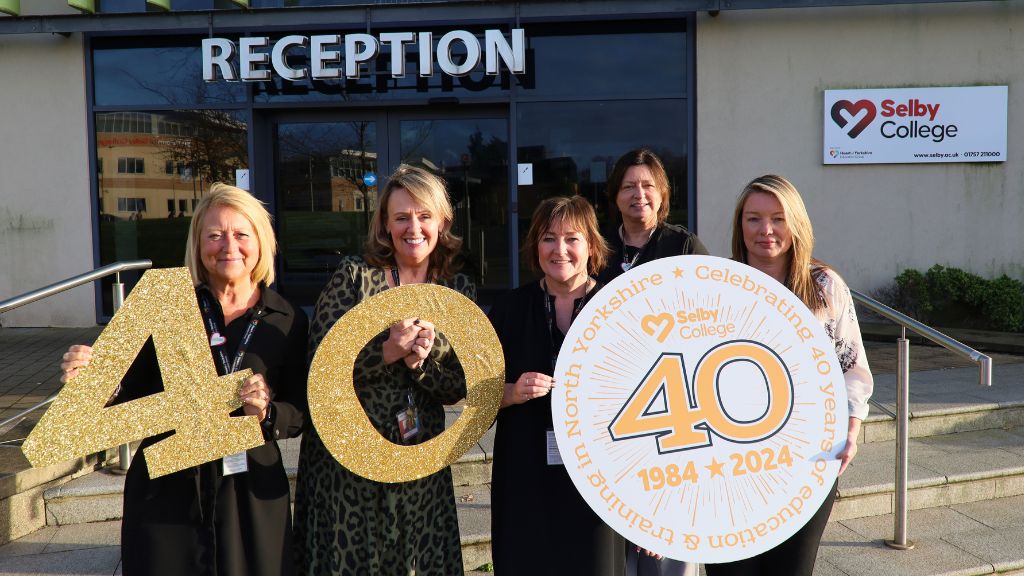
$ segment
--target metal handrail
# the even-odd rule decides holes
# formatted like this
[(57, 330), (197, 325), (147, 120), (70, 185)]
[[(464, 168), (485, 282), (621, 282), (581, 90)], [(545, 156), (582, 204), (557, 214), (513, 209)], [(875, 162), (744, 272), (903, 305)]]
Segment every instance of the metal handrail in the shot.
[[(50, 285), (0, 302), (0, 313), (8, 311), (57, 294), (65, 291), (103, 278), (112, 274), (116, 276), (113, 286), (113, 305), (115, 313), (124, 301), (124, 286), (120, 280), (120, 272), (152, 268), (152, 261), (147, 259), (118, 262), (55, 283)], [(0, 422), (0, 433), (4, 433), (28, 414), (50, 404), (56, 399), (58, 395), (53, 395), (36, 405)], [(120, 468), (126, 470), (130, 462), (131, 455), (127, 445), (119, 446)]]
[(0, 314), (81, 285), (95, 281), (109, 275), (132, 270), (152, 268), (152, 260), (133, 260), (110, 264), (94, 270), (50, 285), (0, 302)]
[(897, 341), (898, 348), (897, 367), (897, 412), (895, 416), (897, 428), (896, 449), (894, 531), (893, 540), (885, 542), (890, 547), (903, 550), (914, 548), (914, 543), (907, 540), (907, 498), (909, 426), (909, 341), (906, 333), (908, 329), (949, 350), (973, 361), (979, 368), (979, 385), (991, 386), (992, 361), (990, 357), (934, 329), (859, 292), (851, 290), (852, 296), (856, 302), (876, 314), (901, 326), (901, 336)]

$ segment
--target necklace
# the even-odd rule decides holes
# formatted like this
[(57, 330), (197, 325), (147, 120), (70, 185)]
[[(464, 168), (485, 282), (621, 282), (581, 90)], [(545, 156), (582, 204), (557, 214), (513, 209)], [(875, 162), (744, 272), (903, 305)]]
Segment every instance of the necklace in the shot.
[(636, 263), (639, 258), (644, 251), (657, 227), (653, 228), (648, 234), (647, 238), (641, 246), (637, 250), (635, 254), (630, 259), (627, 248), (632, 246), (627, 246), (624, 236), (624, 227), (620, 223), (619, 232), (620, 239), (622, 240), (623, 246), (622, 254), (623, 258), (621, 265), (623, 272), (629, 271)]

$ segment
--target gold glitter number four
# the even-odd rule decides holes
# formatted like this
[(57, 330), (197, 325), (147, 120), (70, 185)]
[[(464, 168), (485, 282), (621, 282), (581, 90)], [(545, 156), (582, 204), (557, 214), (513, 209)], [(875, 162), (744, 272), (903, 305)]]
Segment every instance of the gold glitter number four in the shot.
[[(243, 380), (252, 374), (249, 369), (221, 377), (217, 375), (189, 273), (185, 268), (148, 270), (94, 344), (92, 363), (67, 383), (23, 444), (23, 452), (33, 466), (45, 466), (82, 456), (103, 447), (110, 447), (174, 430), (174, 435), (145, 449), (145, 456), (150, 476), (154, 478), (264, 444), (256, 417), (230, 417), (229, 413), (240, 406), (238, 391)], [(151, 334), (154, 341), (164, 388), (163, 392), (109, 407), (103, 407)]]
[[(504, 385), (504, 362), (501, 346), (489, 321), (473, 302), (456, 291), (436, 285), (418, 284), (390, 289), (360, 303), (337, 321), (320, 344), (311, 366), (308, 391), (310, 416), (323, 443), (341, 464), (355, 473), (376, 481), (394, 483), (422, 478), (451, 464), (475, 444), (493, 422), (499, 407)], [(359, 403), (353, 384), (353, 370), (356, 356), (371, 339), (396, 322), (406, 318), (423, 318), (434, 323), (438, 331), (443, 333), (456, 351), (466, 377), (467, 389), (466, 405), (460, 418), (444, 433), (421, 444), (406, 446), (393, 444), (378, 433)]]

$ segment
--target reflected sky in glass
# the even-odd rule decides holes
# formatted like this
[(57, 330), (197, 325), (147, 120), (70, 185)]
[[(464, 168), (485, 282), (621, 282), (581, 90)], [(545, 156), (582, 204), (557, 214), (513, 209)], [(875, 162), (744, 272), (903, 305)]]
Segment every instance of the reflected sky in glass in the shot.
[(94, 50), (93, 71), (95, 82), (95, 104), (99, 106), (124, 105), (165, 105), (182, 106), (244, 102), (246, 86), (240, 82), (204, 82), (202, 78), (202, 61), (199, 39), (194, 46), (142, 48), (98, 48)]

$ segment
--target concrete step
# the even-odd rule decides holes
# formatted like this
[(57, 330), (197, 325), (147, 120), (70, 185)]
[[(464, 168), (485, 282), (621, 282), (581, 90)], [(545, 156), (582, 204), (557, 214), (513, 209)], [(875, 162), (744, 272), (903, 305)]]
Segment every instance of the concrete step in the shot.
[[(911, 439), (959, 432), (1024, 426), (1024, 363), (998, 364), (993, 367), (992, 387), (978, 386), (977, 370), (972, 368), (941, 369), (911, 372), (909, 434)], [(894, 440), (896, 436), (896, 420), (873, 404), (862, 428), (861, 444)], [(873, 402), (896, 414), (896, 379), (894, 374), (875, 375)]]
[(915, 546), (912, 550), (898, 551), (885, 546), (884, 540), (893, 538), (893, 516), (886, 515), (830, 522), (825, 530), (819, 551), (814, 576), (967, 576), (997, 574), (1024, 576), (1024, 495), (910, 511), (908, 519), (908, 536)]
[[(124, 477), (105, 469), (82, 476), (64, 484), (50, 488), (44, 492), (46, 525), (61, 525), (121, 519)], [(478, 443), (452, 466), (453, 483), (456, 487), (489, 486), (494, 428), (488, 430)], [(293, 495), (301, 438), (294, 438), (279, 442), (284, 463)], [(458, 409), (453, 409), (452, 413), (457, 415)]]
[[(909, 444), (908, 489), (908, 508), (919, 509), (973, 502), (1024, 494), (1024, 428), (1016, 427), (1011, 429), (974, 431), (912, 439)], [(839, 480), (840, 499), (836, 503), (832, 516), (833, 521), (889, 514), (894, 510), (895, 441), (862, 444), (854, 463)]]
[[(909, 537), (916, 547), (905, 552), (885, 547), (884, 540), (892, 538), (892, 515), (832, 521), (827, 525), (819, 551), (815, 576), (967, 576), (997, 574), (1020, 576), (1024, 573), (1024, 495), (911, 511), (908, 520)], [(65, 566), (83, 566), (82, 562), (105, 563), (96, 573), (113, 573), (117, 565), (120, 522), (111, 521), (84, 525), (50, 526), (0, 548), (0, 574), (62, 573)], [(484, 572), (473, 571), (489, 561), (489, 539), (474, 528), (475, 522), (485, 515), (487, 491), (484, 487), (457, 490), (467, 575), (484, 576)]]

